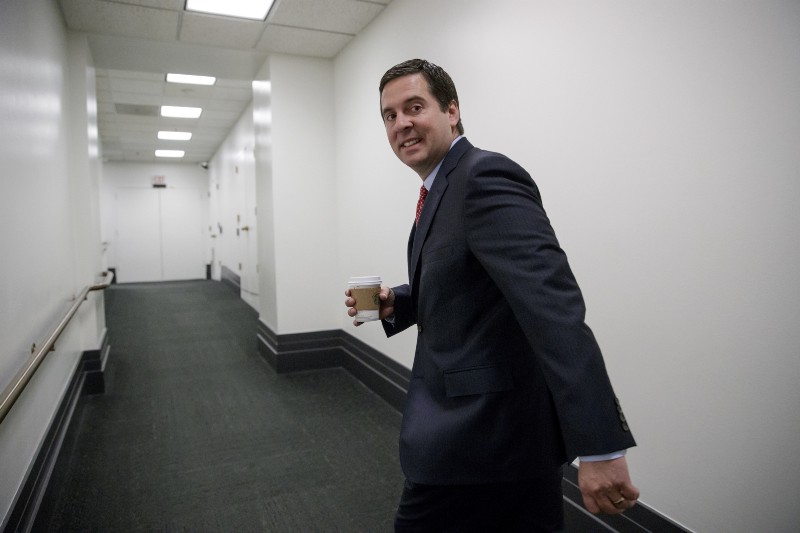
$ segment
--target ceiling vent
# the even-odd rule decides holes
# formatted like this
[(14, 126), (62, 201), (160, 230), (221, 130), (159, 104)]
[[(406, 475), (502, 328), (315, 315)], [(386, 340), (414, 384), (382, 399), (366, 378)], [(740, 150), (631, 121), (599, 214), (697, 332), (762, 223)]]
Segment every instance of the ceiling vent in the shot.
[(119, 114), (155, 117), (160, 116), (160, 106), (126, 104), (116, 103), (115, 106), (116, 112)]

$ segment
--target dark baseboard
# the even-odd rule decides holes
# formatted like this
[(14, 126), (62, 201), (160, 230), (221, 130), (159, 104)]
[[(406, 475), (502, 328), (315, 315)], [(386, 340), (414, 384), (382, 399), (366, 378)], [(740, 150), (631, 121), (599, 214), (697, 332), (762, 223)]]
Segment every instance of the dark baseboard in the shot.
[(227, 266), (221, 265), (221, 282), (235, 291), (237, 295), (241, 295), (241, 281), (240, 276), (233, 271), (226, 267)]
[(107, 330), (104, 330), (101, 340), (100, 349), (85, 351), (82, 358), (82, 370), (85, 376), (83, 389), (83, 393), (88, 395), (103, 394), (106, 388), (105, 377), (105, 369), (110, 351)]
[[(410, 370), (342, 330), (282, 335), (277, 335), (266, 325), (259, 320), (257, 337), (259, 352), (278, 373), (336, 367), (343, 367), (379, 396), (399, 411), (403, 408), (410, 378)], [(564, 492), (566, 523), (566, 531), (579, 531), (583, 533), (604, 532), (635, 533), (655, 532), (674, 533), (688, 533), (683, 528), (643, 504), (638, 505), (620, 515), (593, 515), (585, 509), (577, 480), (577, 468), (570, 465), (565, 470), (562, 486)]]
[(346, 332), (339, 330), (341, 344), (340, 348), (343, 353), (342, 358), (342, 366), (374, 392), (399, 411), (403, 410), (408, 389), (411, 373), (409, 369)]
[(93, 394), (102, 393), (105, 389), (103, 374), (110, 350), (106, 329), (102, 336), (100, 349), (86, 351), (75, 371), (43, 441), (40, 449), (30, 468), (4, 529), (9, 532), (26, 532), (32, 529), (40, 505), (45, 493), (78, 402), (82, 394)]
[(342, 356), (341, 343), (338, 330), (296, 334), (276, 335), (263, 322), (259, 321), (257, 335), (259, 352), (278, 373), (327, 368), (342, 366)]
[(402, 410), (410, 377), (409, 370), (361, 341), (341, 330), (332, 330), (319, 332), (277, 335), (266, 325), (259, 320), (257, 337), (259, 352), (278, 373), (337, 367), (343, 367), (396, 409)]

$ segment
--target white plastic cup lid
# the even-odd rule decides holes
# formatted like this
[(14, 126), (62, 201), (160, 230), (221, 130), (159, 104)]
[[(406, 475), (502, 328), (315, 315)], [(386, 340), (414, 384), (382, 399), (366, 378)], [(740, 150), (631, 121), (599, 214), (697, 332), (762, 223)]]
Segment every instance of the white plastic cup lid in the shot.
[(348, 283), (351, 285), (366, 285), (381, 284), (382, 281), (380, 276), (356, 276), (350, 278)]

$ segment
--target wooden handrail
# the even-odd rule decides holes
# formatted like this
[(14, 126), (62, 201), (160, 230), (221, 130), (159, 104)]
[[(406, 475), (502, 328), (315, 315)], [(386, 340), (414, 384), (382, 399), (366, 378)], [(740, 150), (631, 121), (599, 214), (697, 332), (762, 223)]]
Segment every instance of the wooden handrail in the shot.
[(0, 396), (0, 424), (2, 422), (48, 353), (53, 349), (54, 344), (75, 314), (82, 303), (87, 297), (89, 292), (106, 289), (112, 283), (114, 275), (111, 271), (102, 273), (104, 279), (100, 282), (85, 287), (78, 296), (42, 346), (37, 349), (33, 348), (31, 356), (9, 385), (5, 389)]

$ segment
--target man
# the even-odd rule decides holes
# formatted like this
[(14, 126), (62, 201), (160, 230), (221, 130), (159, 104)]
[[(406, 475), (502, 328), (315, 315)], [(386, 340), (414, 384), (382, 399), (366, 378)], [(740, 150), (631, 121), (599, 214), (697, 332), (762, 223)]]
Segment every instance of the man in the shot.
[[(387, 70), (379, 85), (381, 111), (389, 142), (396, 156), (420, 176), (424, 187), (408, 246), (409, 284), (382, 289), (380, 318), (388, 337), (416, 324), (419, 333), (400, 436), (400, 458), (406, 481), (395, 520), (395, 531), (557, 531), (563, 527), (562, 466), (580, 455), (579, 480), (585, 505), (592, 512), (618, 513), (632, 507), (640, 494), (629, 478), (624, 451), (635, 444), (611, 386), (597, 342), (584, 322), (585, 310), (582, 296), (544, 211), (538, 189), (526, 171), (507, 157), (475, 148), (464, 138), (456, 89), (447, 72), (425, 60), (410, 60)], [(355, 316), (358, 303), (346, 291), (348, 315)]]

